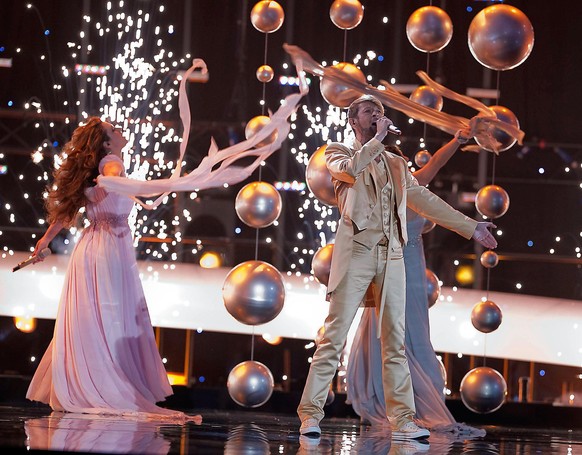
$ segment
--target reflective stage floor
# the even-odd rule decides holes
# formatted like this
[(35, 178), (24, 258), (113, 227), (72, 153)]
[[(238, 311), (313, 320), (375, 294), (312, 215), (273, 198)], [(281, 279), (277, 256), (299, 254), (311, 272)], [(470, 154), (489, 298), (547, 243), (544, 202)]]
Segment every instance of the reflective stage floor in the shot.
[(64, 451), (89, 453), (184, 454), (230, 454), (235, 455), (292, 454), (386, 454), (394, 455), (425, 454), (582, 454), (582, 429), (558, 429), (522, 428), (518, 426), (504, 426), (482, 425), (487, 431), (486, 437), (470, 439), (435, 433), (425, 442), (392, 442), (387, 432), (359, 425), (359, 420), (351, 418), (325, 418), (321, 425), (323, 433), (320, 439), (300, 438), (298, 431), (299, 419), (293, 415), (249, 411), (195, 410), (203, 416), (202, 424), (188, 423), (184, 425), (145, 421), (128, 418), (51, 413), (48, 408), (0, 406), (0, 437), (2, 453), (49, 451)]

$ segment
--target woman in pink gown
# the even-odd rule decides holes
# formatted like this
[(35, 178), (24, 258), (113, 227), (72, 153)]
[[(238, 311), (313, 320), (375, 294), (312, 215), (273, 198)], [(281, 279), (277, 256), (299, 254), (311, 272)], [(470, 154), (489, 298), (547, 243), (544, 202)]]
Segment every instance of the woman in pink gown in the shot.
[[(416, 411), (416, 419), (419, 424), (433, 431), (478, 436), (483, 436), (486, 432), (457, 422), (444, 404), (444, 382), (436, 355), (430, 340), (430, 335), (425, 271), (426, 267), (421, 233), (425, 219), (408, 209), (407, 216), (408, 243), (404, 248), (404, 257), (406, 277), (405, 348), (413, 386)], [(376, 337), (377, 329), (377, 317), (375, 307), (366, 307), (364, 311), (351, 348), (347, 370), (347, 397), (353, 408), (363, 421), (375, 425), (382, 425), (387, 423), (382, 382), (380, 340)], [(440, 168), (450, 159), (461, 143), (467, 142), (469, 132), (463, 130), (458, 132), (452, 140), (437, 151), (428, 164), (413, 174), (421, 185), (427, 185), (434, 177)]]
[(60, 230), (72, 225), (80, 208), (84, 206), (90, 225), (83, 232), (72, 253), (60, 300), (53, 338), (35, 373), (27, 393), (28, 399), (49, 404), (53, 410), (80, 413), (130, 415), (179, 419), (190, 418), (183, 413), (158, 407), (155, 403), (164, 400), (172, 391), (158, 351), (139, 275), (127, 219), (133, 205), (131, 198), (94, 186), (97, 175), (125, 176), (120, 150), (128, 143), (120, 129), (93, 116), (84, 126), (78, 127), (64, 150), (67, 156), (55, 174), (46, 205), (50, 226), (37, 244), (33, 255), (47, 247)]

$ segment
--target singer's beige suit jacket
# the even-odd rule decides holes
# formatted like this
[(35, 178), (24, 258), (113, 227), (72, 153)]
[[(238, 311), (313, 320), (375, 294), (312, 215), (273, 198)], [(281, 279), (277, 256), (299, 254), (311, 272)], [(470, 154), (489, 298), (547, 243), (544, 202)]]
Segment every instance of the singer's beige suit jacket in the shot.
[(426, 218), (470, 240), (478, 223), (453, 208), (425, 187), (420, 186), (409, 170), (406, 161), (401, 157), (385, 150), (384, 145), (376, 139), (372, 139), (363, 146), (356, 141), (351, 148), (339, 143), (332, 143), (327, 146), (325, 154), (327, 168), (331, 174), (337, 199), (340, 216), (332, 258), (327, 293), (333, 292), (345, 274), (352, 255), (352, 244), (354, 232), (354, 225), (360, 230), (366, 229), (375, 206), (379, 201), (379, 185), (375, 183), (370, 170), (376, 157), (380, 155), (389, 173), (389, 178), (395, 198), (396, 214), (401, 228), (399, 233), (403, 243), (407, 242), (406, 223), (406, 210), (407, 206)]

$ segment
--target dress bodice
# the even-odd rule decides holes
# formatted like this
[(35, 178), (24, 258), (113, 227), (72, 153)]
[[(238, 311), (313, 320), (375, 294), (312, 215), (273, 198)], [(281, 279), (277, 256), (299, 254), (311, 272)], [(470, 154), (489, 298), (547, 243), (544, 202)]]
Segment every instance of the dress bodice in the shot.
[[(129, 197), (112, 192), (109, 192), (102, 188), (95, 186), (84, 190), (88, 200), (86, 207), (86, 214), (91, 223), (106, 223), (114, 226), (119, 225), (125, 225), (128, 217), (133, 207), (134, 203)], [(99, 172), (102, 173), (105, 164), (112, 161), (118, 161), (123, 165), (121, 159), (113, 155), (108, 155), (102, 159), (99, 165)]]

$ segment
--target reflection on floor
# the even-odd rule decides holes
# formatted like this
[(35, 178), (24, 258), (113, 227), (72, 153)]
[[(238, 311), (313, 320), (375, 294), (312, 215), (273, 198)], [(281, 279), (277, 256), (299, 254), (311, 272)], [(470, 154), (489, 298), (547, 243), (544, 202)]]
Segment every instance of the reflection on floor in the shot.
[(358, 420), (347, 418), (326, 418), (322, 423), (322, 437), (317, 439), (299, 437), (297, 416), (254, 412), (249, 410), (231, 411), (196, 410), (191, 413), (203, 413), (203, 422), (199, 425), (190, 422), (184, 425), (138, 420), (130, 418), (54, 413), (43, 407), (0, 407), (0, 437), (2, 452), (70, 451), (91, 453), (182, 454), (217, 454), (242, 455), (283, 454), (367, 454), (375, 455), (450, 454), (582, 454), (582, 430), (544, 430), (527, 428), (486, 426), (487, 436), (468, 440), (466, 436), (433, 433), (427, 441), (391, 441), (387, 429), (360, 426)]

